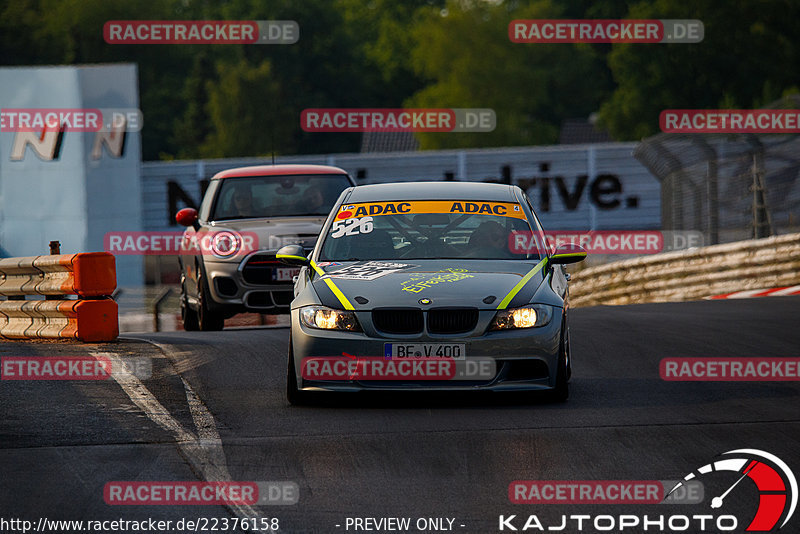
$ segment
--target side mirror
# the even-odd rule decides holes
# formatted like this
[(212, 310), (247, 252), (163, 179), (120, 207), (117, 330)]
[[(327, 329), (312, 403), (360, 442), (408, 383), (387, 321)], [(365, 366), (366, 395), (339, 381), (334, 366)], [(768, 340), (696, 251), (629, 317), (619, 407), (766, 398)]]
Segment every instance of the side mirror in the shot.
[(297, 266), (306, 266), (310, 265), (310, 260), (305, 255), (304, 249), (301, 245), (293, 244), (283, 246), (277, 252), (276, 259), (288, 265)]
[(576, 244), (567, 243), (559, 246), (550, 258), (551, 263), (556, 264), (569, 264), (579, 262), (585, 259), (587, 255), (586, 249)]
[(195, 230), (199, 230), (198, 217), (197, 211), (193, 208), (184, 208), (177, 212), (175, 218), (177, 223), (183, 226), (187, 227), (192, 226)]

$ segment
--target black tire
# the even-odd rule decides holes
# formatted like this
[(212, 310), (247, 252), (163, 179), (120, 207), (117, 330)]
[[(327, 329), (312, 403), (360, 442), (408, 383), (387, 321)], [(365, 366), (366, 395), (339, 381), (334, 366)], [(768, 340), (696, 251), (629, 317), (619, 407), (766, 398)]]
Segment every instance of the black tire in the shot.
[(569, 397), (569, 374), (567, 367), (567, 356), (568, 344), (564, 338), (568, 335), (565, 329), (562, 329), (562, 336), (560, 344), (559, 353), (558, 364), (555, 387), (550, 392), (550, 401), (563, 403), (567, 401)]
[(551, 399), (555, 402), (566, 402), (569, 397), (569, 386), (567, 378), (567, 373), (563, 358), (560, 358), (558, 368), (555, 388), (551, 391)]
[(567, 359), (566, 376), (568, 382), (570, 381), (572, 373), (572, 363), (571, 346), (570, 341), (569, 330), (567, 330), (566, 345), (566, 349), (565, 351)]
[(202, 274), (202, 269), (198, 273), (198, 308), (197, 313), (199, 328), (202, 331), (218, 331), (223, 329), (224, 325), (224, 315), (219, 312), (215, 311), (209, 309), (208, 302), (210, 298), (209, 291), (205, 278)]
[(288, 360), (286, 382), (286, 398), (290, 405), (296, 405), (296, 406), (308, 404), (310, 399), (309, 393), (298, 390), (296, 375), (296, 369), (294, 361), (293, 348), (290, 340), (288, 355)]
[(190, 307), (188, 303), (188, 297), (186, 293), (185, 284), (182, 275), (181, 290), (180, 307), (182, 323), (185, 331), (199, 331), (199, 322), (197, 312)]

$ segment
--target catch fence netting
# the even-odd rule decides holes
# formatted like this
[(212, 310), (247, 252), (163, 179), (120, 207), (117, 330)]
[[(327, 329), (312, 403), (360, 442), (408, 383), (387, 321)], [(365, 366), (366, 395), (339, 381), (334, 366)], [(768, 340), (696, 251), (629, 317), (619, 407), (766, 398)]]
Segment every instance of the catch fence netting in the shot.
[[(703, 232), (706, 244), (715, 244), (796, 232), (800, 231), (800, 134), (767, 135), (761, 134), (670, 134), (664, 133), (643, 140), (635, 149), (634, 155), (661, 182), (662, 226), (664, 230), (694, 230)], [(800, 94), (773, 103), (768, 109), (800, 109)]]

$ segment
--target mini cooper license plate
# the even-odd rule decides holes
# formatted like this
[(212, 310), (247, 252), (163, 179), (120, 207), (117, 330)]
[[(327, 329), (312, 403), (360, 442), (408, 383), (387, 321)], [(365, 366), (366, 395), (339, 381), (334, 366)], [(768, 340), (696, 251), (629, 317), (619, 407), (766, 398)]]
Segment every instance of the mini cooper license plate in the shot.
[(456, 360), (464, 360), (466, 355), (465, 350), (465, 344), (423, 343), (384, 343), (384, 356), (394, 358), (401, 359), (406, 358), (410, 359), (435, 358), (444, 358)]
[(278, 282), (285, 281), (292, 281), (294, 276), (299, 275), (300, 269), (298, 268), (276, 268), (274, 271), (274, 276), (273, 280)]

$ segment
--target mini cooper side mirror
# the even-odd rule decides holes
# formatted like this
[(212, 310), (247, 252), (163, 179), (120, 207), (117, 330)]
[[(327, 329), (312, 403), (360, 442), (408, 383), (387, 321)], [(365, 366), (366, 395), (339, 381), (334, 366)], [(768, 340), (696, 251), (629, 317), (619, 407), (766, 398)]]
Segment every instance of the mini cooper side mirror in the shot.
[(195, 230), (199, 230), (198, 217), (197, 211), (193, 208), (184, 208), (177, 212), (175, 218), (177, 223), (183, 226), (187, 227), (192, 226)]
[(304, 249), (301, 245), (291, 244), (290, 245), (286, 245), (279, 249), (276, 255), (276, 259), (286, 264), (296, 266), (305, 266), (310, 265), (310, 260), (305, 255)]
[(587, 255), (586, 249), (576, 244), (566, 243), (557, 247), (554, 253), (550, 258), (551, 263), (556, 264), (569, 264), (579, 262), (585, 259)]

